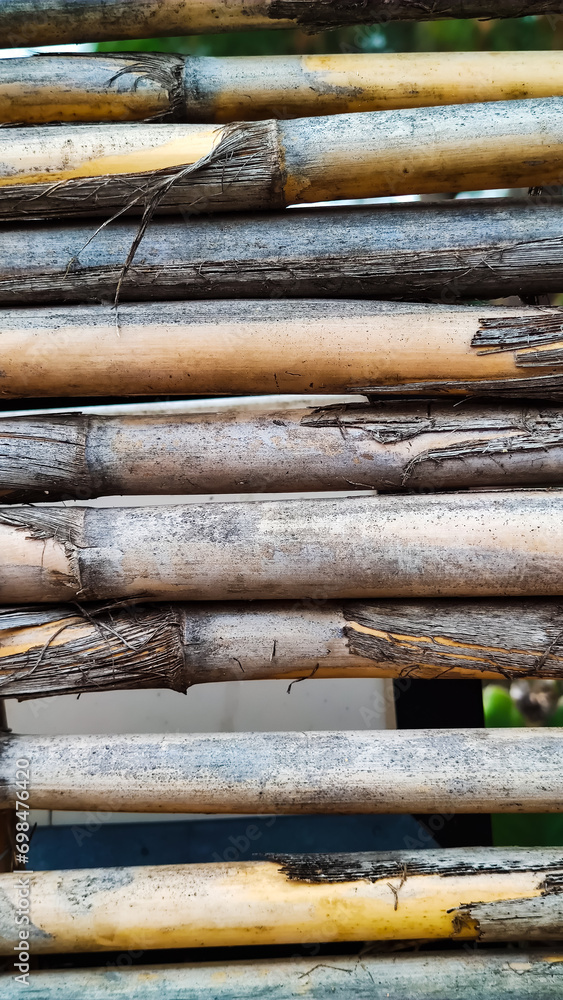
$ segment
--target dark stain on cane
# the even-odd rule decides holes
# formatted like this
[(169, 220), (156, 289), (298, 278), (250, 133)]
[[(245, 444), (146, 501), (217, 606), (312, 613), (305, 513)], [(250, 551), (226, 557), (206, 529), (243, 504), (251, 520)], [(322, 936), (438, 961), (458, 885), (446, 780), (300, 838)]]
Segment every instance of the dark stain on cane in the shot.
[[(546, 880), (553, 877), (556, 881), (563, 879), (563, 851), (558, 865), (551, 860), (539, 860), (534, 863), (529, 852), (523, 852), (521, 856), (501, 857), (496, 861), (494, 855), (480, 855), (468, 860), (460, 850), (446, 853), (429, 851), (421, 852), (385, 852), (356, 854), (266, 855), (265, 859), (276, 863), (288, 880), (314, 884), (325, 883), (341, 883), (364, 880), (371, 882), (399, 877), (404, 885), (408, 877), (417, 876), (437, 875), (442, 877), (467, 876), (516, 872), (529, 872), (540, 875), (545, 872)], [(418, 858), (418, 853), (426, 855)]]
[[(429, 0), (425, 3), (414, 3), (410, 0), (341, 0), (337, 3), (332, 0), (272, 0), (265, 8), (265, 12), (272, 20), (293, 21), (306, 31), (315, 32), (333, 29), (352, 24), (379, 24), (394, 20), (410, 21), (423, 19), (427, 20), (462, 17), (491, 18), (516, 17), (522, 13), (520, 5), (511, 0), (472, 0), (468, 3), (451, 0)], [(560, 13), (560, 7), (556, 0), (538, 0), (533, 6), (533, 14), (550, 14)]]

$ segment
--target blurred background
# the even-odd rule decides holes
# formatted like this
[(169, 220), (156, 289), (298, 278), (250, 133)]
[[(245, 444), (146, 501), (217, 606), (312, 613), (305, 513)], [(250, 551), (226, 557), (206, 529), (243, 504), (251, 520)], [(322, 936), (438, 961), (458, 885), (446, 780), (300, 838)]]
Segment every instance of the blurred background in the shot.
[(280, 31), (262, 31), (148, 40), (100, 44), (96, 49), (104, 51), (146, 50), (215, 56), (355, 52), (377, 53), (382, 52), (455, 51), (539, 49), (560, 49), (563, 42), (563, 17), (532, 17), (500, 21), (442, 21), (419, 23), (392, 23), (380, 26), (361, 26), (323, 32), (313, 35), (300, 30)]

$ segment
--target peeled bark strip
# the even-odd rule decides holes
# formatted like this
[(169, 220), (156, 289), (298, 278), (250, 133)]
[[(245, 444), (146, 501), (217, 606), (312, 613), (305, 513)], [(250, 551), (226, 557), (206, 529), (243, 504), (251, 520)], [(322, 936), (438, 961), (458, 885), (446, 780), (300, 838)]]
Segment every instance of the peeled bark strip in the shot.
[[(251, 298), (270, 299), (301, 298), (435, 299), (446, 304), (462, 299), (559, 292), (563, 286), (563, 201), (548, 194), (545, 198), (442, 201), (438, 204), (408, 204), (346, 209), (305, 209), (254, 215), (233, 214), (154, 221), (146, 231), (131, 266), (124, 275), (124, 266), (140, 228), (135, 220), (119, 221), (100, 230), (96, 222), (41, 227), (31, 224), (11, 227), (9, 245), (0, 260), (0, 303), (11, 306), (55, 303), (113, 302), (119, 284), (119, 301)], [(527, 378), (526, 391), (546, 396), (550, 377), (542, 370), (542, 379)], [(447, 390), (448, 380), (445, 372), (438, 390)], [(112, 316), (116, 342), (119, 314)], [(299, 386), (280, 391), (303, 392), (306, 386)], [(255, 305), (255, 314), (265, 308)]]
[(365, 602), (270, 602), (202, 604), (112, 605), (11, 607), (0, 609), (0, 693), (4, 697), (30, 698), (134, 688), (166, 688), (185, 693), (193, 684), (258, 679), (312, 679), (343, 677), (389, 677), (506, 679), (532, 677), (563, 679), (563, 602), (544, 597), (540, 600), (385, 600)]
[(0, 166), (0, 222), (21, 218), (44, 219), (102, 214), (111, 216), (124, 210), (141, 213), (150, 207), (159, 212), (245, 210), (281, 208), (285, 205), (276, 121), (236, 123), (219, 128), (213, 125), (120, 124), (116, 125), (39, 127), (0, 130), (0, 153), (5, 169)]
[[(561, 913), (562, 856), (559, 850), (451, 849), (447, 851), (420, 851), (338, 855), (291, 855), (267, 861), (170, 866), (59, 871), (30, 873), (30, 950), (35, 954), (90, 951), (349, 941), (435, 939), (496, 941), (561, 940), (563, 936)], [(0, 954), (12, 954), (19, 933), (14, 917), (20, 874), (0, 875)]]
[(397, 53), (282, 56), (218, 57), (181, 56), (164, 53), (43, 54), (0, 62), (0, 122), (37, 125), (52, 122), (84, 122), (160, 120), (223, 123), (274, 118), (280, 119), (404, 108), (563, 96), (563, 57), (560, 51), (488, 52)]
[[(117, 312), (109, 306), (0, 309), (0, 394), (5, 397), (181, 394), (204, 395), (365, 392), (374, 395), (422, 394), (563, 397), (563, 311), (558, 308), (435, 305), (328, 300), (213, 301), (120, 305)], [(340, 485), (406, 486), (474, 484), (480, 467), (500, 486), (532, 461), (540, 482), (559, 477), (560, 411), (547, 405), (509, 404), (495, 411), (488, 403), (454, 408), (448, 402), (402, 403), (380, 402), (371, 408), (322, 409), (298, 419), (283, 413), (274, 429), (245, 416), (233, 424), (227, 448), (227, 417), (209, 416), (205, 428), (207, 454), (184, 465), (184, 491), (193, 492), (203, 462), (215, 465), (213, 493), (229, 483), (229, 466), (236, 475), (236, 493), (242, 480), (253, 479), (248, 463), (256, 463), (258, 491), (272, 489), (277, 475), (284, 491), (296, 459), (280, 466), (283, 441), (302, 442), (304, 462), (320, 488), (342, 469)], [(148, 457), (141, 461), (142, 445), (134, 423), (88, 422), (58, 414), (48, 432), (44, 418), (0, 418), (0, 494), (5, 486), (17, 494), (29, 487), (36, 472), (38, 491), (53, 489), (55, 495), (72, 487), (82, 499), (101, 486), (99, 468), (109, 450), (116, 450), (104, 488), (127, 493), (124, 460), (133, 447), (137, 492), (152, 491), (168, 466), (167, 452), (177, 440), (184, 457), (189, 446), (188, 428), (203, 426), (182, 421), (183, 433), (164, 434), (166, 423), (153, 423)], [(261, 445), (237, 460), (239, 429), (250, 445), (258, 432)], [(336, 464), (333, 472), (325, 454), (318, 457), (324, 440)], [(445, 432), (451, 433), (449, 451), (443, 443)], [(40, 455), (32, 438), (42, 438)]]
[(30, 760), (29, 804), (30, 808), (120, 812), (241, 814), (408, 813), (559, 813), (563, 799), (563, 773), (561, 767), (563, 732), (559, 729), (527, 729), (352, 732), (177, 734), (90, 736), (0, 736), (0, 815), (12, 808), (17, 795), (17, 759)]
[(225, 125), (125, 124), (78, 125), (0, 130), (0, 220), (66, 218), (126, 211), (188, 212), (192, 213), (276, 209), (292, 204), (365, 197), (561, 184), (563, 180), (563, 97), (373, 112), (282, 121), (272, 120)]
[(438, 489), (563, 483), (563, 407), (544, 404), (467, 401), (462, 407), (457, 400), (386, 401), (369, 404), (356, 403), (255, 412), (234, 408), (192, 415), (100, 416), (77, 413), (0, 418), (0, 498), (14, 503), (76, 499), (117, 495), (278, 493), (372, 488), (382, 492), (423, 488)]
[(563, 492), (535, 491), (504, 492), (226, 503), (133, 508), (0, 507), (0, 603), (54, 603), (76, 599), (207, 600), (305, 598), (451, 596), (526, 596), (563, 594)]
[[(133, 968), (113, 966), (92, 969), (34, 970), (26, 990), (27, 1000), (42, 1000), (53, 995), (59, 1000), (73, 1000), (84, 995), (90, 1000), (196, 1000), (273, 1000), (293, 1000), (305, 990), (317, 1000), (340, 1000), (351, 996), (356, 1000), (369, 1000), (389, 994), (395, 1000), (479, 1000), (539, 1000), (560, 1000), (563, 983), (563, 955), (560, 949), (542, 950), (464, 950), (455, 951), (389, 954), (378, 952), (376, 956), (322, 956), (322, 960), (308, 958), (144, 966)], [(21, 986), (9, 975), (0, 976), (3, 1000), (21, 1000)]]
[(396, 20), (434, 20), (444, 18), (492, 18), (561, 13), (559, 0), (469, 0), (437, 0), (428, 6), (409, 0), (341, 0), (336, 6), (332, 0), (239, 0), (218, 4), (209, 0), (144, 0), (134, 3), (129, 0), (46, 0), (38, 7), (37, 0), (3, 0), (0, 12), (0, 27), (6, 46), (28, 46), (148, 37), (175, 36), (212, 32), (299, 27), (313, 33), (345, 25), (383, 23)]

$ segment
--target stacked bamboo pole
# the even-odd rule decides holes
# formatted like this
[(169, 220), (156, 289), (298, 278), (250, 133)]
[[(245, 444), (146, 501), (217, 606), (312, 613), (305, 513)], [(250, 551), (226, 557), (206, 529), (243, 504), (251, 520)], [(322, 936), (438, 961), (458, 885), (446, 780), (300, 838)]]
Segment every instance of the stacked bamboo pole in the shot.
[(22, 128), (16, 133), (0, 129), (0, 221), (75, 217), (144, 211), (168, 213), (273, 210), (292, 204), (382, 196), (562, 184), (563, 97), (399, 110), (287, 120), (235, 123), (220, 128), (211, 124), (110, 124)]
[(276, 814), (478, 813), (492, 811), (506, 813), (559, 812), (563, 798), (563, 776), (560, 765), (563, 737), (561, 729), (533, 729), (525, 730), (431, 730), (366, 732), (173, 734), (106, 736), (0, 736), (0, 752), (6, 773), (15, 776), (5, 781), (0, 794), (0, 816), (12, 806), (17, 796), (16, 764), (19, 759), (33, 760), (28, 786), (29, 808), (151, 813)]
[[(425, 851), (346, 855), (289, 855), (258, 862), (214, 863), (199, 865), (57, 871), (29, 874), (30, 922), (29, 948), (36, 954), (141, 949), (377, 940), (442, 939), (489, 942), (563, 939), (560, 903), (563, 866), (560, 850), (451, 849), (447, 852)], [(0, 925), (0, 954), (12, 954), (19, 933), (16, 925), (7, 920)], [(19, 875), (0, 875), (0, 891), (9, 906), (16, 906)]]
[[(107, 416), (80, 414), (0, 417), (0, 496), (4, 503), (66, 500), (118, 495), (278, 493), (369, 488), (384, 492), (412, 489), (529, 485), (559, 485), (563, 480), (563, 408), (552, 404), (467, 400), (463, 406), (455, 399), (410, 401), (393, 400), (274, 410), (250, 411), (233, 407), (214, 412), (174, 415)], [(142, 363), (149, 365), (145, 348)]]
[[(559, 1000), (563, 983), (563, 955), (560, 948), (552, 946), (551, 950), (533, 948), (512, 953), (499, 949), (412, 953), (342, 956), (323, 955), (319, 957), (149, 966), (134, 968), (108, 966), (92, 970), (34, 971), (25, 992), (29, 1000), (42, 1000), (53, 995), (59, 1000), (73, 1000), (82, 995), (91, 1000), (196, 1000), (211, 997), (215, 1000), (271, 1000), (292, 1000), (306, 989), (317, 1000), (332, 1000), (336, 997), (353, 996), (355, 1000), (374, 1000), (378, 989), (384, 998), (388, 994), (396, 1000), (438, 1000), (445, 996), (452, 1000), (511, 1000), (515, 998)], [(4, 1000), (15, 1000), (21, 997), (20, 985), (0, 975)]]
[(338, 54), (332, 55), (225, 57), (200, 57), (144, 52), (127, 53), (39, 55), (0, 61), (0, 121), (19, 125), (58, 122), (89, 122), (162, 120), (221, 123), (275, 118), (279, 119), (404, 108), (563, 96), (563, 56), (561, 52), (519, 52)]
[[(100, 230), (97, 221), (37, 227), (34, 223), (10, 227), (9, 251), (0, 256), (0, 306), (84, 303), (123, 301), (178, 300), (194, 299), (213, 300), (210, 310), (222, 308), (214, 299), (232, 300), (223, 310), (236, 316), (235, 298), (275, 300), (255, 304), (248, 322), (272, 315), (270, 310), (307, 309), (277, 300), (315, 297), (326, 300), (315, 308), (326, 314), (335, 298), (404, 299), (417, 302), (431, 299), (443, 304), (472, 299), (559, 292), (563, 286), (563, 200), (551, 198), (460, 200), (430, 204), (379, 205), (375, 207), (304, 209), (273, 213), (191, 216), (189, 220), (159, 219), (149, 224), (130, 266), (125, 267), (139, 231), (138, 221), (118, 221)], [(264, 392), (303, 392), (308, 388), (297, 381), (276, 384), (272, 377)], [(525, 383), (515, 394), (526, 397), (531, 387)], [(113, 315), (114, 346), (120, 318)], [(344, 312), (337, 322), (344, 328), (350, 317)], [(120, 393), (136, 392), (123, 381)], [(19, 311), (10, 318), (8, 329), (16, 325)], [(333, 384), (346, 384), (341, 372)], [(168, 394), (172, 388), (148, 390)], [(2, 330), (9, 320), (2, 314)], [(84, 391), (78, 382), (73, 392)], [(427, 390), (440, 392), (440, 384)]]
[(562, 601), (544, 597), (536, 599), (408, 600), (293, 602), (173, 603), (98, 606), (10, 607), (0, 609), (0, 694), (20, 699), (136, 688), (165, 688), (185, 692), (194, 684), (244, 680), (391, 677), (438, 679), (469, 678), (500, 680), (523, 677), (563, 679)]
[(408, 497), (390, 496), (257, 502), (192, 504), (166, 507), (114, 508), (0, 507), (0, 602), (50, 603), (76, 599), (199, 600), (263, 599), (308, 598), (442, 596), (526, 596), (563, 594), (563, 492), (540, 491), (455, 493)]
[(172, 495), (300, 492), (354, 488), (383, 491), (515, 485), (559, 485), (563, 479), (563, 407), (546, 404), (468, 401), (461, 407), (455, 399), (426, 402), (390, 400), (372, 404), (356, 403), (254, 413), (232, 409), (202, 415), (117, 417), (76, 414), (31, 417), (4, 417), (0, 419), (0, 496), (6, 504), (146, 493)]
[[(1, 393), (4, 397), (184, 393), (214, 396), (257, 393), (366, 393), (378, 396), (437, 395), (563, 397), (563, 310), (556, 308), (387, 304), (352, 301), (230, 301), (119, 305), (117, 312), (107, 305), (34, 309), (0, 309)], [(467, 409), (449, 403), (415, 404), (400, 417), (402, 402), (390, 401), (373, 408), (345, 408), (288, 416), (288, 432), (272, 422), (268, 432), (262, 423), (259, 434), (269, 433), (278, 450), (298, 423), (305, 447), (322, 449), (321, 436), (341, 437), (340, 452), (364, 420), (370, 436), (398, 444), (441, 425), (449, 434), (466, 429), (483, 441), (497, 430), (516, 431), (518, 424), (542, 445), (558, 444), (560, 420), (558, 408), (536, 409), (519, 416), (520, 403), (509, 403), (499, 412), (490, 403)], [(96, 443), (73, 418), (63, 418), (60, 427), (69, 426), (64, 463), (58, 470), (56, 444), (42, 445), (43, 489), (78, 475), (80, 490), (86, 489), (90, 472), (83, 454), (118, 449), (121, 464), (129, 447), (116, 426), (119, 443), (105, 445), (101, 429)], [(38, 457), (25, 427), (1, 422), (0, 471), (10, 459), (10, 433), (19, 439), (17, 459)], [(407, 452), (398, 453), (394, 474), (381, 463), (381, 475), (398, 488), (407, 469)], [(254, 432), (242, 423), (233, 431), (241, 440)], [(218, 446), (223, 427), (209, 443)], [(42, 419), (33, 433), (43, 438)], [(211, 469), (214, 458), (205, 456), (205, 468)], [(15, 476), (12, 463), (3, 475)], [(329, 470), (324, 456), (316, 463)], [(140, 439), (130, 446), (139, 454)], [(216, 461), (225, 461), (222, 448)], [(25, 466), (16, 475), (26, 477)], [(295, 456), (291, 465), (298, 476)], [(111, 439), (111, 424), (104, 425)]]

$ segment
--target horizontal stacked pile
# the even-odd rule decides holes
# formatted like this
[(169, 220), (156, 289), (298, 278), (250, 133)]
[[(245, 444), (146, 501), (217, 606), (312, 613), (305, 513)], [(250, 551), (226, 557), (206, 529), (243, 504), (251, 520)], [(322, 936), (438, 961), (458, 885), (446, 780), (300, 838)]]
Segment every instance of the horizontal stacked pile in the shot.
[[(216, 59), (158, 55), (50, 56), (0, 63), (0, 117), (15, 128), (0, 129), (0, 395), (8, 399), (279, 394), (276, 401), (146, 407), (145, 412), (4, 414), (0, 427), (0, 695), (15, 698), (159, 687), (184, 692), (195, 683), (273, 678), (563, 678), (563, 313), (535, 297), (563, 291), (562, 220), (563, 89), (561, 53)], [(28, 996), (179, 1000), (315, 996), (419, 998), (557, 997), (563, 982), (563, 952), (540, 944), (563, 939), (561, 849), (472, 849), (270, 856), (256, 861), (29, 873), (29, 950), (32, 956), (64, 953), (374, 941), (524, 942), (520, 951), (487, 948), (327, 957), (160, 965), (125, 970), (39, 968), (29, 974)], [(1, 735), (0, 800), (5, 867), (23, 838), (14, 825), (22, 762), (31, 761), (25, 808), (233, 814), (560, 812), (563, 804), (562, 732), (536, 729), (61, 737)], [(399, 18), (559, 14), (559, 2), (452, 2), (425, 8), (408, 0), (332, 3), (321, 0), (206, 0), (86, 3), (3, 0), (0, 17), (5, 44), (41, 44), (298, 25), (310, 29)], [(50, 503), (117, 495), (236, 495), (237, 502), (98, 508)], [(305, 203), (527, 187), (513, 198), (301, 208)], [(0, 874), (0, 953), (12, 957), (23, 939), (16, 919), (22, 872)], [(23, 983), (6, 972), (1, 996), (13, 1000)], [(341, 493), (273, 501), (268, 493)], [(518, 304), (483, 301), (518, 294)]]

